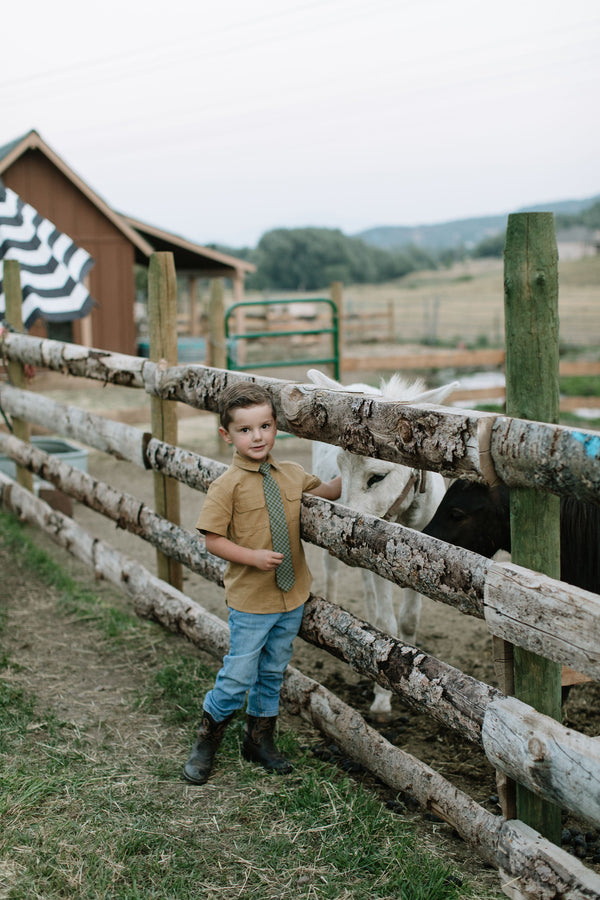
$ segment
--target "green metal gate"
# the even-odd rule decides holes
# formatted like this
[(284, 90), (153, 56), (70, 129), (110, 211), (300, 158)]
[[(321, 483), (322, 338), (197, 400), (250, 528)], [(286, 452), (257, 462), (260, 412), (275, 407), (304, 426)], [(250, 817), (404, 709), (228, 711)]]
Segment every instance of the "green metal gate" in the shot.
[[(242, 301), (230, 306), (225, 314), (225, 335), (227, 347), (227, 368), (231, 370), (253, 370), (261, 368), (323, 364), (332, 364), (334, 368), (334, 377), (339, 380), (339, 334), (338, 311), (337, 306), (331, 298), (315, 298), (311, 299)], [(331, 310), (331, 327), (327, 328), (289, 330), (273, 332), (257, 332), (232, 334), (230, 330), (230, 319), (237, 309), (255, 306), (259, 306), (299, 304), (327, 304)], [(332, 334), (332, 353), (331, 357), (287, 360), (266, 362), (256, 362), (249, 365), (238, 365), (235, 352), (236, 343), (241, 340), (248, 340), (268, 338), (278, 338), (296, 335), (309, 335), (312, 335)]]

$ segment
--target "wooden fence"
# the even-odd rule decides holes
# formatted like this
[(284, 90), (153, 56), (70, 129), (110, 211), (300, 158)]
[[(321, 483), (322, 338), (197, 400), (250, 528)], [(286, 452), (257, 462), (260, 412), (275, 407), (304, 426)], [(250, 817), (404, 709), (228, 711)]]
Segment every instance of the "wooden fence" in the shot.
[[(461, 347), (450, 349), (423, 345), (419, 352), (405, 350), (399, 341), (408, 341), (406, 310), (400, 314), (391, 300), (368, 305), (368, 310), (342, 291), (340, 285), (336, 299), (339, 311), (339, 369), (342, 374), (357, 380), (388, 372), (425, 373), (443, 369), (504, 369), (505, 351), (501, 348), (468, 349)], [(258, 361), (264, 369), (265, 360), (272, 360), (277, 367), (284, 359), (289, 366), (307, 353), (331, 356), (331, 337), (315, 332), (331, 328), (331, 315), (322, 313), (318, 303), (311, 305), (309, 297), (303, 297), (301, 304), (289, 297), (272, 306), (258, 306), (239, 311), (235, 334), (298, 332), (291, 338), (277, 340), (276, 345), (267, 337), (246, 342), (240, 339), (237, 345), (240, 361), (248, 365)], [(504, 386), (493, 388), (459, 388), (452, 394), (452, 401), (467, 401), (504, 400)], [(587, 359), (578, 361), (560, 360), (560, 375), (600, 375), (600, 361)], [(560, 411), (600, 407), (600, 397), (564, 397), (560, 399)], [(474, 301), (467, 311), (463, 302), (459, 319), (473, 325), (473, 316), (477, 314), (478, 304)], [(597, 339), (598, 329), (591, 320), (585, 341), (579, 341), (579, 347)], [(200, 332), (207, 339), (212, 325), (206, 315)], [(178, 330), (181, 335), (189, 332), (181, 323), (178, 315)], [(428, 334), (413, 334), (413, 340), (424, 340)], [(194, 358), (187, 356), (188, 361), (205, 361), (203, 354)], [(503, 344), (503, 334), (496, 334), (494, 343)], [(222, 317), (226, 308), (224, 304), (217, 314)], [(501, 297), (493, 301), (501, 306)], [(561, 318), (561, 332), (566, 328)], [(208, 354), (205, 360), (214, 363)], [(573, 334), (569, 326), (567, 335)]]
[[(177, 400), (197, 409), (215, 411), (222, 388), (233, 381), (250, 380), (266, 385), (274, 400), (281, 428), (302, 437), (327, 441), (361, 454), (381, 457), (408, 465), (488, 482), (498, 477), (511, 487), (527, 486), (600, 504), (600, 434), (484, 413), (432, 406), (412, 407), (342, 392), (333, 394), (304, 385), (199, 366), (179, 366), (5, 332), (0, 348), (8, 363), (34, 365), (78, 377), (141, 389), (160, 402)], [(403, 697), (484, 750), (492, 765), (532, 791), (600, 827), (600, 742), (566, 727), (519, 701), (366, 624), (340, 608), (314, 595), (307, 604), (301, 635)], [(308, 496), (302, 507), (302, 538), (328, 550), (349, 565), (367, 567), (400, 586), (409, 586), (466, 614), (485, 619), (493, 635), (600, 680), (600, 597), (512, 564), (497, 563), (408, 529)], [(521, 821), (494, 816), (422, 762), (389, 743), (349, 707), (317, 683), (290, 668), (284, 681), (283, 701), (396, 791), (409, 791), (421, 805), (452, 824), (486, 862), (499, 868), (504, 892), (511, 897), (599, 898), (600, 877)], [(136, 611), (186, 635), (200, 646), (221, 656), (227, 644), (227, 626), (177, 589), (97, 539), (13, 481), (0, 476), (0, 500), (5, 507), (49, 532), (56, 541), (133, 596)], [(38, 425), (203, 491), (226, 467), (125, 425), (10, 385), (1, 385), (0, 404), (13, 419)], [(28, 472), (32, 472), (151, 543), (164, 555), (221, 584), (224, 564), (207, 553), (202, 539), (160, 516), (139, 501), (46, 454), (13, 435), (0, 434), (0, 449)]]
[[(380, 343), (384, 334), (389, 342), (433, 345), (451, 342), (484, 346), (481, 342), (486, 341), (488, 346), (501, 346), (504, 339), (504, 319), (502, 265), (498, 262), (489, 276), (471, 278), (468, 274), (451, 280), (447, 274), (439, 283), (433, 275), (428, 287), (417, 273), (412, 285), (409, 279), (390, 285), (351, 285), (344, 290), (343, 311), (345, 326), (345, 343), (348, 350), (366, 341)], [(599, 331), (597, 286), (569, 284), (561, 287), (560, 315), (561, 319), (561, 340), (567, 346), (597, 348)], [(208, 290), (202, 304), (201, 316), (196, 310), (193, 321), (183, 309), (178, 316), (179, 335), (205, 335), (207, 328)], [(281, 292), (282, 308), (294, 310), (294, 300), (319, 295), (305, 292)], [(265, 311), (259, 321), (248, 316), (247, 329), (264, 331), (268, 327), (277, 328), (272, 312), (269, 325)], [(312, 327), (328, 327), (326, 316), (320, 323), (315, 309)], [(253, 293), (247, 299), (257, 299), (257, 294)]]
[[(423, 348), (421, 352), (404, 353), (400, 348), (394, 352), (378, 353), (374, 360), (372, 355), (367, 355), (347, 350), (343, 354), (340, 365), (342, 373), (381, 372), (414, 372), (421, 373), (444, 369), (503, 369), (505, 362), (505, 351), (501, 349), (483, 349), (479, 350)], [(452, 392), (451, 401), (470, 401), (475, 403), (493, 398), (502, 402), (505, 398), (505, 388), (501, 385), (496, 387), (470, 388), (458, 388)], [(559, 376), (600, 376), (600, 360), (561, 360), (559, 366)], [(583, 408), (600, 409), (600, 396), (560, 396), (560, 410), (564, 412)]]

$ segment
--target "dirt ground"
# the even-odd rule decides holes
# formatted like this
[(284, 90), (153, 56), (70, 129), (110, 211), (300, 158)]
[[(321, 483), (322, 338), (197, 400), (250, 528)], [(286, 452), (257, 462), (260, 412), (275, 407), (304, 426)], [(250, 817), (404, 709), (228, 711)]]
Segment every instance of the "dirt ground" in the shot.
[[(435, 769), (490, 811), (499, 814), (494, 773), (482, 751), (394, 697), (392, 721), (378, 726), (388, 739)], [(480, 680), (495, 685), (490, 636), (482, 621), (463, 615), (443, 604), (424, 598), (418, 644), (427, 652)], [(355, 706), (368, 720), (372, 691), (370, 683), (353, 672), (344, 664), (298, 639), (292, 664)], [(88, 470), (93, 476), (154, 505), (152, 474), (128, 463), (120, 462), (90, 449), (88, 457)], [(98, 537), (144, 564), (150, 571), (155, 572), (155, 550), (148, 544), (116, 527), (114, 523), (75, 502), (73, 516), (79, 524)], [(228, 463), (231, 450), (217, 437), (215, 418), (211, 413), (183, 417), (179, 423), (179, 444), (209, 457)], [(587, 734), (600, 734), (600, 685), (583, 685), (574, 687), (564, 709), (564, 722)], [(225, 619), (224, 591), (193, 573), (184, 572), (184, 591), (211, 612)], [(360, 616), (364, 615), (361, 597), (362, 582), (356, 570), (340, 566), (339, 604)], [(279, 440), (274, 452), (280, 457), (295, 460), (311, 471), (310, 442), (292, 437)], [(204, 495), (181, 485), (182, 526), (193, 531)], [(313, 593), (324, 595), (323, 551), (307, 544), (307, 554), (314, 577)], [(597, 833), (589, 831), (586, 863), (600, 870), (600, 849), (596, 852)], [(586, 825), (568, 820), (564, 825), (587, 830)]]

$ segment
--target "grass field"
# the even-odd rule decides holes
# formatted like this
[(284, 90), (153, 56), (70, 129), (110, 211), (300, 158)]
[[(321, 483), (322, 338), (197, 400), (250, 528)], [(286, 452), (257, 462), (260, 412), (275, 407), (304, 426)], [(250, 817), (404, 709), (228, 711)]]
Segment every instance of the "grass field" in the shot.
[[(442, 346), (499, 347), (504, 344), (504, 297), (502, 260), (467, 260), (448, 269), (411, 273), (396, 281), (380, 285), (349, 285), (344, 287), (345, 339), (349, 342), (359, 341), (413, 343)], [(559, 305), (562, 348), (598, 348), (600, 344), (600, 255), (559, 263)], [(272, 297), (294, 299), (328, 295), (326, 290), (310, 294), (304, 293), (274, 292)], [(248, 294), (247, 300), (259, 300), (262, 295)]]
[[(346, 313), (381, 311), (382, 322), (391, 321), (394, 339), (401, 342), (413, 342), (455, 346), (461, 342), (471, 347), (502, 346), (504, 341), (504, 310), (503, 265), (502, 260), (473, 260), (446, 271), (413, 273), (393, 284), (373, 286), (350, 286), (344, 292)], [(600, 256), (559, 263), (559, 296), (560, 338), (562, 347), (600, 347)]]

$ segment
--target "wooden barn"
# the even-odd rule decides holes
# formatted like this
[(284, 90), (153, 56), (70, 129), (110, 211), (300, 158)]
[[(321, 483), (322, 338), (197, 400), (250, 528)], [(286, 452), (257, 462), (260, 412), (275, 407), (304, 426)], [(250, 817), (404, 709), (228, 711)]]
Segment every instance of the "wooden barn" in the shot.
[(134, 313), (135, 295), (135, 264), (147, 265), (152, 252), (167, 250), (173, 252), (176, 272), (190, 279), (190, 297), (195, 298), (197, 279), (220, 277), (232, 279), (236, 299), (242, 298), (245, 274), (255, 269), (252, 264), (193, 243), (183, 238), (117, 213), (46, 144), (36, 130), (0, 147), (0, 177), (5, 186), (16, 193), (93, 257), (95, 263), (88, 276), (90, 292), (99, 305), (86, 318), (58, 325), (49, 325), (38, 319), (30, 333), (59, 338), (127, 354), (137, 354), (137, 339)]

